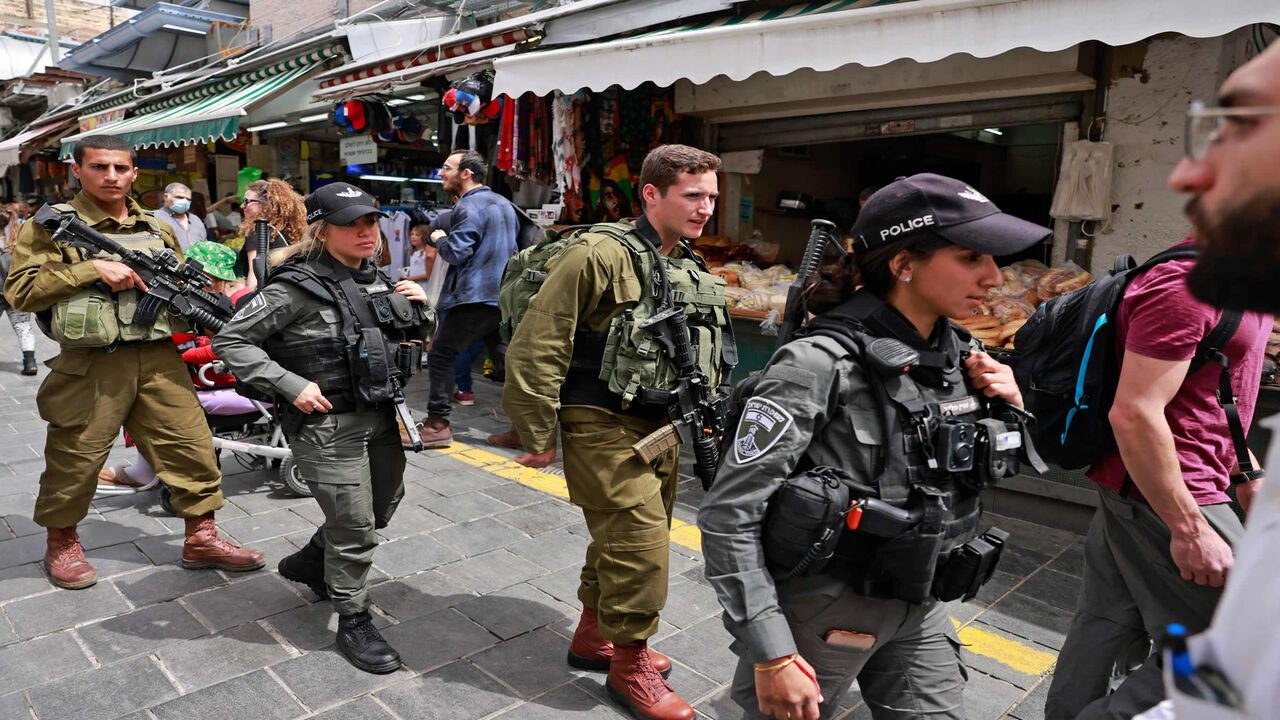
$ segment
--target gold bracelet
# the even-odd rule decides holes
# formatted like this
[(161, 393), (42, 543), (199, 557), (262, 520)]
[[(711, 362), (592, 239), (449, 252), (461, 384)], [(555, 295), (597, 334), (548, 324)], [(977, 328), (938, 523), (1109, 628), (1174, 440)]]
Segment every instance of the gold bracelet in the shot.
[(796, 662), (797, 655), (792, 654), (772, 664), (765, 664), (757, 663), (753, 666), (756, 671), (765, 672), (777, 670)]

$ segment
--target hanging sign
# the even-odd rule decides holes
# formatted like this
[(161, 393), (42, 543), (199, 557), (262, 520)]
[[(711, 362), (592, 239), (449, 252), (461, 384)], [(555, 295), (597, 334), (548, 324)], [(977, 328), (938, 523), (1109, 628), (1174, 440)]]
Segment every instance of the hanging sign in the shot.
[(377, 145), (370, 135), (359, 135), (357, 136), (339, 138), (339, 148), (342, 161), (347, 165), (377, 163)]

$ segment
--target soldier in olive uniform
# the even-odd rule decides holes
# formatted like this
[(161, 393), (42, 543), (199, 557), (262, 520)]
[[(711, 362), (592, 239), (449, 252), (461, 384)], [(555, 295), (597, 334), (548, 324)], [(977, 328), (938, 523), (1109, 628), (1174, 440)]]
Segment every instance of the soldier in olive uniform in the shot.
[[(36, 313), (42, 330), (61, 345), (61, 353), (47, 362), (51, 372), (36, 395), (40, 416), (49, 423), (44, 468), (33, 520), (48, 529), (47, 564), (53, 584), (72, 589), (92, 586), (98, 577), (82, 552), (75, 526), (86, 514), (96, 488), (96, 478), (122, 426), (130, 432), (139, 450), (172, 491), (172, 505), (187, 524), (181, 564), (190, 569), (254, 570), (263, 566), (263, 554), (238, 547), (217, 535), (213, 512), (224, 505), (211, 436), (187, 372), (169, 335), (190, 330), (184, 319), (162, 312), (152, 327), (132, 323), (143, 281), (126, 265), (107, 256), (97, 257), (54, 243), (44, 226), (27, 221), (20, 229), (3, 295), (15, 308)], [(61, 212), (75, 212), (85, 223), (126, 246), (153, 251), (168, 248), (182, 256), (172, 232), (127, 195), (137, 174), (134, 148), (116, 136), (100, 135), (84, 138), (75, 145), (73, 171), (83, 189)]]
[(400, 667), (401, 659), (372, 625), (367, 576), (378, 540), (376, 530), (386, 527), (403, 495), (405, 458), (394, 406), (402, 383), (391, 371), (413, 372), (422, 357), (398, 357), (411, 340), (427, 340), (434, 325), (420, 284), (406, 279), (393, 284), (369, 259), (381, 249), (378, 218), (384, 215), (371, 195), (346, 183), (331, 183), (307, 196), (308, 235), (272, 273), (265, 289), (242, 307), (215, 339), (212, 347), (237, 379), (278, 397), (296, 466), (325, 514), (325, 522), (303, 549), (281, 561), (278, 569), (285, 578), (308, 585), (318, 596), (328, 597), (339, 616), (337, 646), (353, 665), (370, 673), (389, 673)]
[[(647, 638), (656, 632), (667, 589), (669, 529), (677, 482), (678, 447), (647, 463), (638, 457), (631, 446), (664, 424), (669, 410), (619, 394), (619, 375), (627, 375), (615, 348), (645, 331), (630, 332), (629, 314), (655, 299), (654, 274), (638, 271), (636, 258), (666, 263), (672, 281), (696, 282), (708, 292), (689, 291), (688, 296), (705, 298), (715, 306), (691, 314), (690, 329), (697, 324), (702, 368), (714, 385), (727, 380), (730, 365), (720, 337), (726, 323), (722, 290), (682, 238), (698, 238), (715, 211), (718, 157), (686, 146), (668, 145), (653, 149), (644, 161), (640, 183), (645, 213), (623, 239), (607, 233), (605, 224), (581, 235), (546, 264), (546, 278), (516, 330), (508, 351), (503, 403), (528, 453), (515, 460), (530, 467), (544, 467), (555, 458), (557, 420), (562, 430), (566, 479), (571, 501), (582, 508), (591, 536), (578, 594), (584, 608), (570, 648), (569, 663), (580, 668), (608, 671), (609, 693), (642, 718), (692, 718), (694, 712), (665, 682), (670, 659), (647, 649)], [(629, 235), (639, 235), (650, 251), (632, 254)]]
[[(842, 696), (855, 678), (874, 719), (964, 718), (963, 691), (966, 675), (954, 629), (933, 581), (937, 560), (977, 534), (981, 483), (965, 473), (938, 471), (940, 453), (904, 433), (909, 424), (925, 419), (915, 412), (940, 401), (966, 423), (983, 416), (981, 395), (1022, 406), (1011, 370), (971, 345), (969, 335), (947, 319), (972, 315), (991, 289), (1004, 283), (992, 256), (1015, 253), (1047, 237), (1047, 229), (1003, 214), (981, 194), (956, 180), (928, 174), (901, 179), (874, 194), (855, 223), (856, 269), (863, 288), (852, 294), (852, 276), (826, 305), (811, 327), (825, 320), (846, 323), (858, 332), (853, 348), (831, 336), (812, 332), (781, 347), (755, 382), (713, 485), (698, 511), (707, 577), (717, 591), (739, 660), (731, 695), (749, 717), (808, 720), (835, 716)], [(766, 510), (785, 480), (817, 467), (839, 468), (874, 498), (906, 511), (935, 498), (939, 527), (924, 535), (929, 508), (915, 528), (887, 541), (844, 529), (829, 563), (822, 570), (776, 581), (790, 570), (765, 565), (772, 539), (767, 533)], [(920, 354), (909, 370), (893, 362), (874, 370), (866, 349), (881, 338), (892, 338)], [(932, 539), (929, 553), (911, 554)], [(906, 564), (918, 558), (921, 574)]]

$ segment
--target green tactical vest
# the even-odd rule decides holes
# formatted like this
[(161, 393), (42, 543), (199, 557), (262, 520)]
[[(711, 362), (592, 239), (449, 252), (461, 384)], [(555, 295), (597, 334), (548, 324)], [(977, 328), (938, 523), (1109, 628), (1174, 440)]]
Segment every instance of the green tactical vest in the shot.
[[(113, 294), (94, 285), (56, 303), (49, 312), (37, 314), (38, 325), (46, 335), (64, 347), (106, 347), (118, 342), (134, 342), (164, 339), (177, 332), (191, 332), (191, 327), (186, 319), (164, 311), (159, 313), (153, 326), (132, 323), (140, 296), (138, 289), (130, 289)], [(131, 233), (102, 233), (128, 248), (155, 252), (166, 247), (159, 231), (154, 229), (154, 220), (148, 215), (141, 230)], [(98, 259), (120, 260), (118, 256), (101, 252), (94, 254), (77, 249), (83, 260)], [(69, 204), (57, 204), (52, 207), (60, 212), (75, 212)]]
[[(627, 407), (643, 386), (663, 390), (674, 389), (679, 376), (674, 364), (650, 332), (641, 328), (642, 324), (654, 315), (660, 303), (658, 282), (653, 269), (654, 254), (630, 223), (599, 223), (586, 232), (606, 234), (619, 242), (628, 250), (643, 288), (642, 297), (636, 306), (614, 317), (608, 329), (598, 379), (608, 384), (609, 391), (621, 397), (623, 407)], [(685, 308), (691, 343), (695, 348), (698, 368), (707, 376), (712, 389), (727, 381), (733, 365), (725, 351), (723, 335), (730, 322), (722, 277), (708, 273), (700, 258), (691, 255), (682, 259), (663, 256), (675, 304)], [(580, 230), (565, 238), (547, 230), (540, 242), (516, 254), (507, 264), (500, 287), (499, 304), (501, 315), (500, 334), (508, 343), (546, 277), (545, 264), (555, 255), (578, 238)]]

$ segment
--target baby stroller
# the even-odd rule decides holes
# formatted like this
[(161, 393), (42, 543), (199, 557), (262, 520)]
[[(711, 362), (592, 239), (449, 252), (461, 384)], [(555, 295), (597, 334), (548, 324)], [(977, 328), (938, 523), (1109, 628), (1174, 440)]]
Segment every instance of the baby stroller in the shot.
[[(309, 497), (312, 493), (298, 471), (282, 429), (272, 413), (270, 405), (236, 393), (234, 380), (208, 347), (189, 348), (183, 355), (189, 366), (194, 384), (212, 434), (212, 440), (220, 468), (225, 450), (247, 471), (263, 470), (269, 465), (275, 469), (280, 483), (295, 496)], [(160, 503), (165, 512), (173, 513), (170, 488), (162, 482), (159, 488)]]

